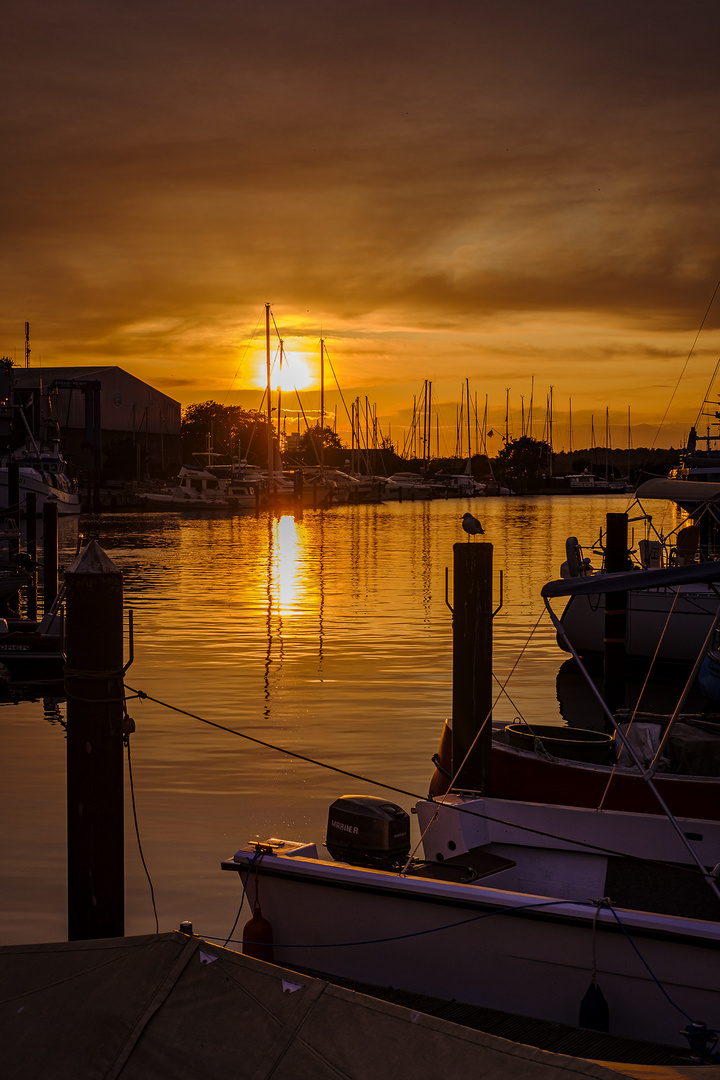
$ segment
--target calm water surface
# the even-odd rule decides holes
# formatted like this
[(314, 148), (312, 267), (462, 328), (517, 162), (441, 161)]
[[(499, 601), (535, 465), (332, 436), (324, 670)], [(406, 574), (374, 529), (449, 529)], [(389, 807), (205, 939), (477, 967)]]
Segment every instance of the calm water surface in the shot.
[[(212, 520), (178, 515), (136, 514), (81, 520), (83, 534), (95, 537), (124, 573), (125, 598), (135, 618), (135, 660), (126, 683), (178, 708), (277, 745), (422, 795), (426, 792), (443, 720), (451, 712), (452, 620), (445, 602), (445, 567), (452, 567), (452, 545), (465, 539), (459, 523), (466, 508), (481, 518), (494, 553), (497, 598), (504, 573), (504, 604), (495, 620), (494, 669), (501, 680), (511, 671), (543, 609), (539, 594), (543, 582), (558, 576), (568, 534), (587, 541), (597, 537), (608, 511), (624, 511), (629, 499), (619, 496), (494, 499), (350, 507), (275, 516), (251, 514)], [(144, 851), (155, 889), (161, 931), (189, 917), (200, 934), (225, 937), (233, 924), (238, 900), (237, 876), (221, 873), (218, 863), (250, 838), (277, 836), (323, 842), (328, 805), (339, 795), (358, 791), (385, 795), (409, 809), (412, 800), (271, 751), (150, 702), (134, 700), (129, 705), (137, 730), (131, 741), (135, 792)], [(0, 708), (3, 780), (0, 792), (0, 857), (2, 864), (0, 941), (7, 943), (66, 939), (64, 701), (39, 700)], [(500, 700), (493, 719), (510, 722), (518, 712), (535, 721), (559, 722), (555, 680), (563, 658), (546, 615), (542, 617), (508, 686), (513, 704)], [(126, 934), (153, 932), (155, 922), (135, 838), (126, 783)], [(62, 521), (61, 549), (67, 564), (76, 543), (78, 522)]]

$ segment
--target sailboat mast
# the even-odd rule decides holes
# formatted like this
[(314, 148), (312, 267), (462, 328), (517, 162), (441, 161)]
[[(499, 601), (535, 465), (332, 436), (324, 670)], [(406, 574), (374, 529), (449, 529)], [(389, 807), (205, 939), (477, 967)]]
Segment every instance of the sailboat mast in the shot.
[(548, 422), (549, 444), (549, 449), (548, 470), (549, 476), (553, 476), (553, 388), (551, 385), (549, 393), (549, 411)]
[(534, 393), (534, 374), (531, 378), (531, 391), (529, 407), (528, 428), (527, 434), (531, 439), (533, 436), (533, 415)]
[(284, 342), (280, 340), (279, 370), (278, 385), (277, 427), (278, 439), (278, 451), (279, 467), (282, 468), (282, 462), (280, 456), (280, 441), (282, 426), (282, 374), (284, 347)]
[(630, 410), (630, 406), (628, 406), (628, 466), (627, 470), (628, 482), (630, 479), (631, 457), (631, 429)]
[(431, 442), (432, 434), (432, 381), (428, 381), (428, 436), (427, 441), (428, 459), (432, 458)]
[(472, 459), (471, 438), (471, 412), (469, 388), (469, 379), (466, 377), (466, 393), (467, 415), (467, 426), (468, 448), (468, 460)]
[(605, 476), (606, 482), (609, 478), (609, 407), (606, 405), (605, 443)]
[(273, 438), (272, 415), (271, 372), (270, 343), (270, 303), (265, 304), (266, 356), (267, 385), (266, 391), (267, 401), (267, 459), (268, 475), (270, 490), (273, 491)]
[(321, 352), (320, 357), (320, 430), (319, 434), (320, 438), (320, 463), (321, 469), (324, 465), (324, 424), (325, 402), (324, 375), (324, 340), (321, 336), (320, 343), (320, 348)]

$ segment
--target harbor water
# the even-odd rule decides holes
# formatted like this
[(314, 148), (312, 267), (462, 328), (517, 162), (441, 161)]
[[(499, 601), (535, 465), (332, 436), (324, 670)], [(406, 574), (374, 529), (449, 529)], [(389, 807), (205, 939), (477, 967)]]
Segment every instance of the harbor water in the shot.
[[(189, 918), (198, 934), (225, 940), (237, 913), (238, 877), (220, 872), (220, 861), (250, 839), (277, 837), (323, 843), (329, 803), (343, 793), (379, 794), (410, 809), (413, 794), (426, 795), (444, 717), (451, 715), (452, 623), (446, 600), (446, 567), (452, 579), (453, 544), (468, 541), (459, 524), (466, 509), (480, 518), (493, 549), (497, 613), (494, 624), (494, 671), (501, 684), (513, 673), (494, 710), (494, 722), (511, 723), (518, 715), (539, 723), (562, 723), (557, 696), (557, 673), (564, 660), (539, 595), (543, 583), (558, 576), (569, 534), (587, 545), (598, 537), (607, 513), (626, 510), (631, 496), (553, 497), (411, 502), (217, 517), (152, 513), (61, 520), (61, 565), (70, 563), (80, 531), (96, 539), (123, 572), (125, 601), (134, 614), (134, 662), (127, 673), (128, 709), (137, 726), (131, 741), (133, 787), (142, 849), (154, 889), (161, 932)], [(3, 882), (0, 894), (0, 943), (60, 941), (67, 937), (65, 825), (65, 704), (61, 694), (45, 697), (41, 687), (35, 700), (1, 706), (0, 854)], [(155, 927), (150, 892), (139, 854), (126, 764), (126, 934), (151, 933)], [(236, 732), (367, 779), (355, 779), (241, 738)], [(672, 509), (658, 502), (656, 525), (664, 513), (670, 522)]]

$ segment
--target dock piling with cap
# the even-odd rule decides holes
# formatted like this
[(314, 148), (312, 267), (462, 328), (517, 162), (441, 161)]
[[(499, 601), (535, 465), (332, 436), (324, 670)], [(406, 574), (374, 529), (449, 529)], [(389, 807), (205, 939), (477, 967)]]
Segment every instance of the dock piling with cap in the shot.
[(122, 573), (95, 541), (91, 541), (65, 572), (66, 606), (67, 782), (68, 908), (68, 936), (71, 941), (124, 935), (123, 705), (123, 606)]

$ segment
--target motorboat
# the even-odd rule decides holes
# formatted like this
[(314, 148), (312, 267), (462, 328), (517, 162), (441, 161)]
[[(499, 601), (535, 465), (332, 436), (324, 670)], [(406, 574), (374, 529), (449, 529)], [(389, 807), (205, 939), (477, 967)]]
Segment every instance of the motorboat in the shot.
[(0, 663), (12, 681), (45, 680), (62, 680), (65, 660), (64, 651), (63, 617), (61, 612), (52, 609), (38, 621), (25, 619), (0, 618)]
[(477, 480), (467, 471), (463, 473), (452, 473), (441, 471), (434, 474), (434, 481), (444, 486), (449, 497), (478, 497), (486, 494), (486, 484)]
[(348, 503), (352, 504), (376, 502), (380, 500), (386, 480), (376, 477), (356, 477), (334, 467), (302, 468), (302, 494), (304, 503), (314, 505), (327, 505)]
[(182, 465), (174, 486), (160, 490), (153, 489), (136, 493), (136, 499), (146, 506), (164, 509), (204, 509), (217, 510), (230, 508), (231, 504), (227, 492), (227, 482), (216, 475), (203, 463)]
[[(704, 581), (709, 587), (720, 582), (720, 562), (711, 562), (672, 568), (604, 574), (597, 580), (582, 577), (547, 583), (542, 593), (565, 648), (573, 654), (580, 671), (584, 674), (590, 698), (594, 697), (605, 717), (605, 731), (618, 724), (621, 737), (575, 727), (546, 727), (529, 722), (513, 724), (494, 734), (492, 749), (493, 795), (512, 798), (522, 791), (524, 799), (537, 802), (562, 801), (565, 805), (658, 815), (669, 811), (683, 817), (720, 822), (720, 716), (714, 713), (686, 714), (686, 703), (705, 662), (720, 613), (717, 605), (692, 669), (688, 671), (673, 710), (665, 715), (643, 712), (641, 699), (631, 708), (622, 708), (611, 714), (596, 685), (586, 671), (563, 619), (551, 614), (550, 599), (581, 595), (590, 588), (603, 588), (606, 599), (627, 591), (674, 589)], [(438, 754), (444, 758), (444, 772), (449, 771), (442, 741)], [(447, 788), (436, 779), (436, 790)]]
[[(635, 559), (632, 565), (636, 571), (683, 566), (713, 557), (715, 553), (714, 533), (720, 518), (720, 484), (701, 484), (656, 477), (637, 488), (634, 505), (639, 509), (639, 516), (630, 520), (643, 522), (646, 534), (631, 553)], [(719, 598), (714, 588), (702, 580), (681, 585), (659, 584), (655, 589), (628, 592), (627, 622), (625, 650), (628, 658), (648, 660), (655, 656), (666, 661), (693, 662), (705, 640), (718, 608)], [(605, 592), (599, 587), (571, 594), (562, 616), (563, 629), (568, 633), (558, 637), (559, 646), (569, 652), (567, 641), (571, 641), (582, 656), (603, 655), (605, 633)], [(566, 541), (566, 560), (561, 568), (562, 577), (601, 583), (606, 568), (593, 569), (592, 559), (574, 536)], [(660, 532), (652, 506), (655, 499), (670, 501), (693, 513), (691, 518), (678, 520), (666, 533)], [(604, 557), (603, 535), (592, 547), (593, 553)]]
[(440, 485), (436, 485), (430, 482), (420, 474), (407, 471), (393, 473), (388, 479), (384, 487), (384, 498), (401, 501), (404, 499), (409, 501), (433, 498), (440, 494), (441, 490)]
[[(0, 458), (0, 510), (9, 511), (16, 517), (25, 512), (27, 494), (36, 495), (36, 512), (41, 515), (46, 503), (54, 502), (60, 515), (78, 514), (80, 510), (80, 498), (77, 480), (70, 475), (69, 467), (61, 451), (57, 424), (49, 420), (41, 421), (39, 402), (23, 405), (15, 402), (12, 363), (3, 361), (0, 365), (0, 434), (6, 447)], [(18, 470), (17, 480), (19, 505), (10, 505), (12, 482), (10, 478), (11, 467)], [(27, 419), (26, 408), (31, 412), (32, 424)]]
[[(623, 1036), (712, 1050), (720, 1027), (720, 982), (716, 976), (720, 942), (720, 822), (718, 816), (672, 815), (653, 775), (644, 780), (662, 813), (563, 804), (561, 791), (538, 801), (521, 789), (495, 792), (493, 752), (484, 764), (485, 788), (450, 785), (446, 795), (417, 800), (413, 808), (420, 836), (411, 838), (411, 815), (387, 798), (363, 794), (340, 797), (329, 807), (326, 846), (332, 861), (322, 858), (313, 840), (276, 838), (244, 843), (221, 867), (239, 875), (252, 918), (243, 931), (242, 940), (253, 940), (258, 917), (272, 928), (275, 957), (287, 965), (567, 1024), (577, 1024)], [(457, 774), (462, 777), (469, 755), (485, 754), (490, 713), (482, 719)], [(681, 568), (692, 584), (703, 570), (709, 582), (720, 580), (720, 564)], [(617, 738), (643, 775), (634, 747), (610, 714)], [(655, 588), (660, 570), (635, 576), (642, 587)], [(581, 592), (584, 582), (561, 582), (565, 590)], [(545, 588), (546, 604), (561, 591)], [(604, 586), (627, 585), (628, 574)], [(461, 594), (456, 573), (455, 615)], [(476, 678), (491, 679), (484, 669)]]
[(17, 463), (19, 475), (20, 510), (24, 510), (27, 494), (35, 494), (37, 498), (36, 505), (38, 514), (42, 514), (45, 504), (51, 502), (56, 504), (60, 515), (80, 514), (81, 505), (77, 481), (69, 475), (68, 466), (60, 450), (59, 441), (49, 446), (38, 445), (33, 438), (29, 445), (5, 454), (0, 461), (0, 510), (14, 509), (9, 507), (8, 473), (11, 461)]

